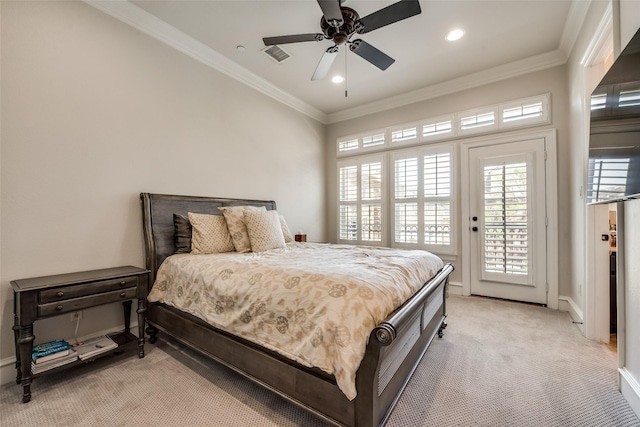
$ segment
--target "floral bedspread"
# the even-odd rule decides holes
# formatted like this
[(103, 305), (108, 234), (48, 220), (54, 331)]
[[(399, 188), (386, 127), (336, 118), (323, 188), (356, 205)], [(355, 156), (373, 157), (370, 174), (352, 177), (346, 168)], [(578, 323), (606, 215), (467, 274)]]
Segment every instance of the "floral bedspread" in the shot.
[(148, 297), (149, 301), (165, 303), (197, 316), (214, 326), (254, 342), (309, 367), (317, 367), (334, 376), (339, 387), (350, 400), (356, 397), (355, 376), (364, 355), (369, 335), (373, 328), (413, 294), (444, 265), (441, 259), (427, 251), (327, 244), (290, 242), (286, 248), (257, 253), (229, 253), (206, 255), (176, 254), (167, 258), (159, 268), (154, 286)]

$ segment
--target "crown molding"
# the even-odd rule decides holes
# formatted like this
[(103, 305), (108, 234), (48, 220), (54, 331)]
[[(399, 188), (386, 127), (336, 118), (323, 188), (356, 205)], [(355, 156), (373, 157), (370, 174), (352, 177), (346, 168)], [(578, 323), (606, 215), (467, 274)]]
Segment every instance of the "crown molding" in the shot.
[(554, 67), (566, 63), (568, 56), (560, 50), (550, 52), (499, 66), (434, 85), (360, 106), (334, 113), (328, 115), (328, 123), (334, 123), (359, 117), (431, 99), (518, 76)]
[(131, 3), (127, 1), (84, 0), (85, 3), (129, 25), (216, 70), (322, 123), (326, 125), (327, 115), (321, 111), (306, 103), (244, 68), (197, 40)]
[(581, 0), (579, 1), (572, 1), (569, 12), (561, 38), (559, 49), (565, 53), (568, 59), (578, 37), (592, 1), (593, 0)]

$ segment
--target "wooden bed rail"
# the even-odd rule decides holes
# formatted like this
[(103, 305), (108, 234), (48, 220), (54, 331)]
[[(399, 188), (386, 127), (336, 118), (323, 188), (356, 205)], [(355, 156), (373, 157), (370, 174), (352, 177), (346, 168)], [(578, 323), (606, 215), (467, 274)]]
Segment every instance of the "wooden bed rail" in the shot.
[(393, 342), (396, 337), (398, 332), (402, 327), (416, 311), (417, 307), (425, 302), (436, 290), (441, 284), (443, 280), (448, 280), (448, 276), (454, 269), (453, 264), (448, 263), (431, 279), (419, 293), (409, 300), (378, 325), (374, 329), (374, 335), (379, 342), (384, 346), (388, 346)]

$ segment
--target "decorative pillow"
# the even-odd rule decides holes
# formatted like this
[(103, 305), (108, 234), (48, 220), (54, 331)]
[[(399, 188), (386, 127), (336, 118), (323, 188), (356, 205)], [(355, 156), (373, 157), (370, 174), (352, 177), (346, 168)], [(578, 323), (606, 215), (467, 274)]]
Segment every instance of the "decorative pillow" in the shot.
[(227, 207), (220, 207), (218, 208), (223, 214), (236, 251), (240, 253), (244, 253), (251, 252), (251, 245), (245, 222), (245, 217), (244, 213), (247, 211), (266, 211), (266, 207), (244, 206), (231, 206)]
[(281, 214), (279, 217), (283, 235), (285, 243), (291, 242), (294, 240), (289, 228), (286, 222), (284, 217)]
[(230, 252), (234, 250), (234, 246), (225, 219), (221, 216), (217, 215), (197, 214), (189, 212), (188, 217), (192, 227), (191, 254), (210, 254), (215, 253)]
[(254, 211), (248, 210), (244, 212), (247, 231), (249, 236), (253, 252), (262, 252), (271, 249), (286, 247), (284, 239), (283, 232), (278, 213), (275, 211)]
[(192, 228), (191, 224), (186, 216), (173, 213), (174, 227), (174, 241), (176, 249), (175, 253), (190, 253), (191, 251)]

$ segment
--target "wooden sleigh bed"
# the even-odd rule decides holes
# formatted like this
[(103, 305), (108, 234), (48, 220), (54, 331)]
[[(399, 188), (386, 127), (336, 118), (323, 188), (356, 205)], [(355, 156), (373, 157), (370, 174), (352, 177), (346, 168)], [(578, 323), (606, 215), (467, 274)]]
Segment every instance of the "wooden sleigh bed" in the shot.
[[(357, 371), (355, 385), (358, 393), (354, 400), (349, 400), (339, 388), (334, 377), (319, 369), (306, 367), (275, 352), (212, 326), (195, 316), (163, 303), (148, 303), (146, 318), (150, 340), (154, 342), (159, 331), (167, 334), (189, 347), (230, 368), (334, 425), (367, 427), (384, 425), (421, 358), (436, 335), (442, 336), (447, 314), (445, 300), (448, 278), (455, 267), (446, 263), (422, 288), (374, 328), (370, 333), (364, 357)], [(146, 267), (151, 271), (150, 284), (154, 283), (158, 269), (165, 259), (175, 252), (173, 214), (185, 215), (189, 212), (219, 214), (218, 207), (231, 206), (263, 206), (268, 210), (276, 210), (275, 202), (267, 201), (183, 196), (142, 193), (143, 226), (146, 254)]]

